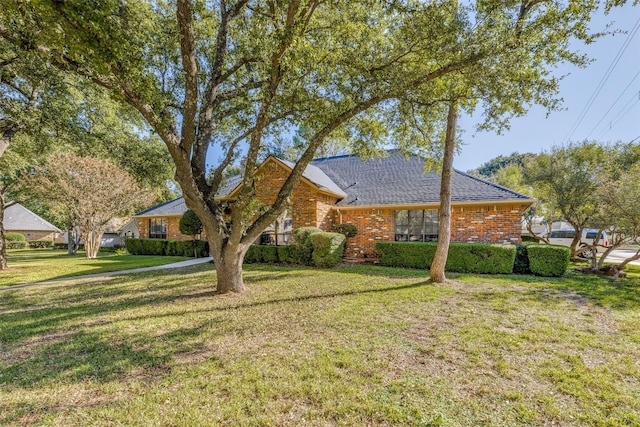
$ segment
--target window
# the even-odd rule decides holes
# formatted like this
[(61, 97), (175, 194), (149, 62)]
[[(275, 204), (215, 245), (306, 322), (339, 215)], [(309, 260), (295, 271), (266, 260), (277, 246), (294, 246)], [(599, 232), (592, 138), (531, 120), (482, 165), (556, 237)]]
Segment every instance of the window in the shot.
[(576, 234), (575, 231), (571, 230), (555, 230), (557, 231), (552, 231), (549, 236), (550, 239), (562, 238), (563, 239), (571, 239), (575, 238)]
[(435, 208), (430, 210), (404, 210), (395, 212), (395, 241), (437, 241), (438, 231), (438, 212)]
[(149, 238), (166, 239), (167, 237), (167, 223), (165, 218), (150, 218), (149, 221)]

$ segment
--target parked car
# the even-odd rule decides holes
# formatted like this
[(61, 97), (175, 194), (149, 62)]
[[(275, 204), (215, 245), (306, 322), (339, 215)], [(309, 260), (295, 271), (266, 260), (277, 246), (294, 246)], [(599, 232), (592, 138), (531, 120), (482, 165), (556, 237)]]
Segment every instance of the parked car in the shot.
[[(591, 257), (591, 246), (598, 252), (604, 252), (609, 245), (609, 237), (606, 231), (600, 232), (600, 235), (596, 245), (594, 246), (595, 241), (598, 234), (599, 230), (595, 229), (583, 229), (581, 239), (579, 244), (579, 248), (584, 250), (576, 254), (580, 257), (587, 258)], [(548, 238), (549, 242), (552, 244), (567, 246), (571, 246), (576, 233), (575, 229), (563, 229), (559, 230), (553, 230), (549, 233)]]

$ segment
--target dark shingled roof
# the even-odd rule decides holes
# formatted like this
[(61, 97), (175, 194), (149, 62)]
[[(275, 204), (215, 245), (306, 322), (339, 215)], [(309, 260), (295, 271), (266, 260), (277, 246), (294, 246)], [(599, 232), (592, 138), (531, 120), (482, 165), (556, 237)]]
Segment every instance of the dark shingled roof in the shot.
[[(425, 172), (424, 158), (413, 155), (408, 158), (397, 151), (389, 151), (385, 157), (365, 160), (353, 155), (339, 156), (314, 160), (312, 164), (319, 168), (341, 188), (347, 193), (347, 197), (337, 203), (338, 207), (359, 206), (400, 205), (439, 203), (440, 174), (435, 172)], [(452, 202), (473, 202), (517, 200), (522, 201), (531, 201), (532, 199), (524, 195), (456, 170), (452, 178)]]
[[(423, 158), (413, 155), (407, 158), (397, 150), (391, 150), (385, 157), (364, 160), (354, 155), (348, 155), (317, 159), (312, 162), (303, 175), (322, 189), (345, 196), (335, 205), (339, 207), (398, 205), (422, 205), (439, 203), (440, 174), (435, 172), (425, 172), (425, 163)], [(456, 170), (452, 178), (452, 203), (470, 202), (533, 201), (530, 197)], [(137, 214), (136, 216), (166, 216), (183, 214), (187, 209), (183, 198), (178, 198)], [(219, 192), (219, 198), (228, 194), (240, 183), (241, 179), (238, 175), (228, 180)], [(292, 163), (283, 161), (287, 166), (292, 167)]]

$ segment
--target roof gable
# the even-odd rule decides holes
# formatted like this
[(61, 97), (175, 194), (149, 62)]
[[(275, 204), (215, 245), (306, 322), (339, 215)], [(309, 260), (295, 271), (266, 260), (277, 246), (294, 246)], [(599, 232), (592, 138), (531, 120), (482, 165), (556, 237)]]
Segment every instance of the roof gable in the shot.
[(5, 209), (3, 219), (3, 224), (6, 231), (35, 231), (56, 232), (61, 233), (61, 230), (23, 206), (17, 203)]

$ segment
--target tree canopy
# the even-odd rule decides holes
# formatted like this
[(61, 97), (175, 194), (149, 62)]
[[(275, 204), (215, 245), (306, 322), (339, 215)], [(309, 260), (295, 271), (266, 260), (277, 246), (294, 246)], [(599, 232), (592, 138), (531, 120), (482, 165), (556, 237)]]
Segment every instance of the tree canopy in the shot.
[[(287, 201), (298, 179), (319, 148), (330, 141), (348, 141), (355, 151), (369, 155), (388, 143), (432, 155), (441, 153), (439, 137), (445, 126), (449, 102), (453, 95), (463, 110), (483, 109), (487, 119), (483, 127), (501, 129), (511, 116), (525, 114), (529, 104), (536, 103), (555, 110), (558, 83), (547, 68), (562, 60), (585, 66), (587, 59), (569, 49), (569, 39), (593, 40), (586, 27), (597, 4), (588, 0), (577, 0), (564, 3), (534, 0), (461, 2), (445, 0), (433, 2), (414, 0), (397, 1), (295, 0), (283, 2), (249, 0), (198, 2), (179, 0), (174, 3), (142, 1), (104, 2), (67, 1), (6, 2), (0, 14), (0, 37), (25, 52), (39, 56), (54, 68), (86, 78), (109, 91), (110, 95), (134, 107), (168, 147), (186, 203), (202, 219), (218, 273), (218, 291), (242, 290), (241, 261), (251, 242), (286, 209)], [(248, 221), (244, 219), (255, 204), (254, 172), (264, 146), (290, 129), (305, 129), (304, 147), (289, 178), (283, 185), (275, 202)], [(230, 229), (221, 206), (215, 199), (227, 167), (241, 158), (243, 162), (242, 188), (234, 198)], [(207, 164), (209, 150), (221, 153), (214, 165)]]
[(44, 165), (36, 168), (30, 176), (25, 178), (30, 191), (40, 196), (51, 209), (58, 212), (72, 223), (78, 225), (85, 248), (86, 258), (96, 258), (107, 222), (118, 216), (131, 214), (133, 209), (146, 206), (153, 197), (152, 193), (142, 188), (126, 170), (110, 162), (97, 158), (81, 157), (71, 153), (57, 153), (49, 157)]

